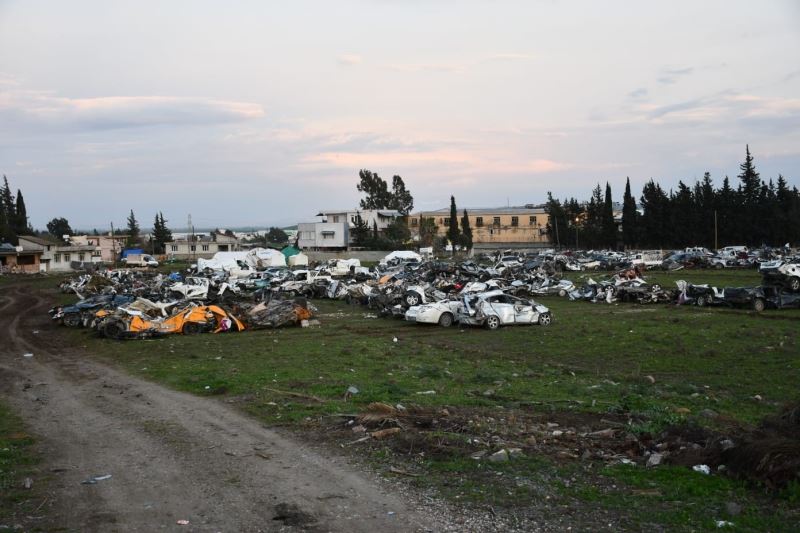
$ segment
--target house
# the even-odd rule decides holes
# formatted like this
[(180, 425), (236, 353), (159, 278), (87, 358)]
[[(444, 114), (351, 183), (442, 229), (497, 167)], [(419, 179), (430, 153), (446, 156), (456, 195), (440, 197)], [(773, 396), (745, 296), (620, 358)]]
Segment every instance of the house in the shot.
[(120, 253), (125, 247), (128, 237), (124, 235), (109, 235), (83, 235), (70, 237), (70, 242), (77, 245), (99, 246), (100, 250), (100, 257), (102, 262), (112, 264), (118, 259)]
[(239, 240), (231, 231), (223, 229), (216, 229), (208, 235), (200, 234), (190, 234), (183, 238), (173, 240), (165, 245), (166, 252), (169, 257), (177, 259), (194, 259), (198, 258), (209, 259), (213, 257), (217, 252), (222, 252), (241, 251)]
[(340, 209), (336, 210), (321, 210), (315, 215), (322, 218), (320, 222), (298, 224), (297, 235), (297, 241), (299, 249), (328, 250), (345, 250), (352, 245), (353, 234), (352, 230), (357, 226), (358, 217), (372, 231), (376, 226), (379, 233), (383, 233), (395, 220), (402, 217), (402, 214), (395, 210), (345, 210)]
[(0, 273), (4, 274), (9, 273), (37, 273), (42, 271), (41, 256), (43, 251), (26, 249), (22, 245), (16, 246), (6, 243), (0, 242)]
[(351, 230), (356, 226), (357, 218), (360, 216), (362, 220), (371, 231), (376, 225), (380, 233), (386, 230), (397, 218), (401, 218), (402, 214), (395, 210), (362, 210), (354, 209), (352, 210), (322, 210), (315, 216), (322, 217), (322, 223), (335, 223), (346, 222)]
[[(529, 205), (518, 207), (482, 208), (466, 208), (473, 237), (473, 247), (478, 248), (493, 248), (500, 247), (533, 248), (550, 246), (547, 232), (548, 216), (543, 205)], [(418, 212), (410, 214), (407, 222), (413, 238), (418, 239), (421, 219), (433, 219), (437, 230), (436, 235), (440, 237), (446, 236), (450, 223), (450, 208), (444, 208), (439, 210)], [(458, 223), (461, 230), (462, 208), (458, 213)]]
[(40, 262), (42, 266), (41, 270), (47, 272), (67, 272), (82, 269), (86, 264), (101, 263), (101, 253), (99, 245), (82, 244), (71, 242), (65, 242), (52, 237), (41, 237), (25, 235), (18, 238), (20, 246), (25, 250), (41, 252)]
[(297, 241), (297, 246), (300, 250), (335, 251), (348, 249), (350, 237), (349, 224), (343, 221), (341, 222), (325, 222), (303, 223), (298, 224)]

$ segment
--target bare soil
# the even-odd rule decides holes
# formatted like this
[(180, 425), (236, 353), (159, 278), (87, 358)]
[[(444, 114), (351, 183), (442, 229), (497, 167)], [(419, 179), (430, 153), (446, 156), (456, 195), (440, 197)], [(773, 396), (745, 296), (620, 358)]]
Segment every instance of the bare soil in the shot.
[(328, 456), (266, 427), (215, 400), (183, 394), (135, 378), (93, 360), (81, 351), (62, 345), (46, 313), (49, 301), (21, 283), (0, 288), (0, 395), (16, 410), (39, 441), (38, 450), (43, 458), (38, 482), (47, 480), (44, 498), (35, 516), (21, 516), (15, 525), (25, 530), (104, 531), (366, 531), (373, 532), (442, 530), (451, 528), (442, 515), (433, 516), (376, 479), (357, 471), (340, 458)]

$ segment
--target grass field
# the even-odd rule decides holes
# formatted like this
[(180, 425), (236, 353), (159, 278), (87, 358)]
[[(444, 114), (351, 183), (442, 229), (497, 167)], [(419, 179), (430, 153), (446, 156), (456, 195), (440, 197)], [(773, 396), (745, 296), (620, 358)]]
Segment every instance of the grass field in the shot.
[(24, 487), (24, 480), (31, 475), (39, 480), (38, 476), (34, 476), (34, 466), (38, 461), (32, 450), (33, 438), (26, 432), (21, 420), (10, 411), (4, 404), (0, 403), (0, 531), (4, 531), (6, 527), (11, 530), (17, 518), (32, 511), (35, 492)]
[[(534, 453), (538, 448), (526, 448), (525, 456), (498, 465), (469, 458), (480, 447), (495, 449), (503, 442), (522, 445), (532, 426), (546, 419), (577, 426), (571, 416), (598, 421), (614, 419), (633, 435), (656, 434), (670, 425), (695, 424), (719, 431), (750, 427), (788, 402), (800, 400), (800, 311), (753, 312), (713, 308), (592, 304), (556, 298), (540, 299), (553, 310), (555, 321), (550, 327), (509, 327), (494, 331), (414, 325), (400, 320), (375, 318), (366, 308), (328, 301), (313, 302), (319, 308), (319, 327), (120, 342), (97, 339), (80, 330), (66, 331), (73, 341), (145, 378), (191, 393), (224, 397), (269, 424), (285, 426), (340, 445), (357, 439), (338, 415), (360, 413), (372, 402), (451, 411), (450, 417), (465, 422), (455, 431), (452, 425), (346, 447), (381, 469), (400, 463), (422, 475), (408, 482), (430, 488), (454, 500), (505, 511), (519, 517), (537, 513), (547, 515), (553, 502), (572, 509), (616, 516), (615, 526), (634, 529), (656, 524), (673, 529), (715, 529), (717, 519), (728, 519), (744, 529), (792, 530), (798, 519), (800, 491), (796, 485), (767, 495), (757, 487), (722, 476), (704, 476), (684, 467), (670, 466), (648, 469), (595, 461), (576, 461), (568, 452)], [(652, 274), (651, 280), (672, 288), (676, 279), (730, 286), (757, 285), (759, 276), (753, 271), (701, 271)], [(739, 502), (742, 513), (726, 518), (725, 502)], [(489, 439), (478, 446), (471, 436)], [(359, 392), (347, 395), (350, 386)]]

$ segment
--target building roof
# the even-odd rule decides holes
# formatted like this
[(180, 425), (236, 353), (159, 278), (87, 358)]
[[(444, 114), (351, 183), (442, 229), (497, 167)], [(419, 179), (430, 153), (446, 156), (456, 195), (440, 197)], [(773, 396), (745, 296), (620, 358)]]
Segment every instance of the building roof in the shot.
[(63, 241), (52, 236), (42, 237), (30, 235), (20, 235), (19, 238), (24, 239), (30, 242), (43, 246), (60, 246), (65, 244)]
[[(465, 209), (469, 215), (491, 215), (506, 214), (515, 215), (538, 214), (545, 214), (544, 206), (531, 206), (517, 206), (489, 208), (459, 208), (458, 213), (460, 217)], [(449, 216), (450, 212), (450, 208), (441, 208), (443, 209), (419, 211), (411, 216), (419, 216), (420, 214), (429, 215), (436, 215)]]

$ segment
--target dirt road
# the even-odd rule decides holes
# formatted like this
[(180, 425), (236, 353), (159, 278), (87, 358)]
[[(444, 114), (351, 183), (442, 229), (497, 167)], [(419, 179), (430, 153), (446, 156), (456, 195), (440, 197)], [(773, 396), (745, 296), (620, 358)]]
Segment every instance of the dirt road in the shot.
[[(25, 526), (48, 530), (59, 527), (69, 531), (363, 531), (375, 532), (440, 530), (449, 528), (429, 515), (336, 458), (324, 457), (213, 400), (172, 391), (130, 376), (92, 360), (78, 350), (59, 345), (59, 335), (48, 322), (46, 299), (21, 284), (0, 287), (0, 396), (14, 408), (40, 440), (44, 463), (41, 470), (51, 476), (47, 500), (38, 513), (43, 517)], [(106, 474), (112, 477), (89, 484), (81, 483)]]

